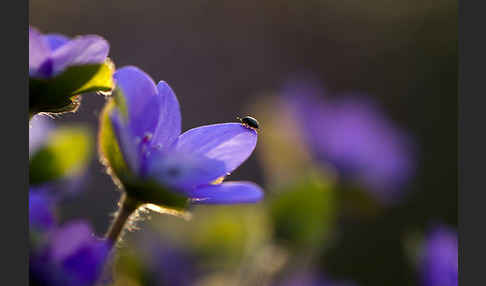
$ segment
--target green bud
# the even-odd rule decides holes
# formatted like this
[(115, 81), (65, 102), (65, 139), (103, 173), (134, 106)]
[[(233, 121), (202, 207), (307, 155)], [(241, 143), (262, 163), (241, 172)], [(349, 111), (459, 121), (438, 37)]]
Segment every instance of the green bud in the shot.
[(91, 92), (110, 92), (114, 86), (114, 82), (112, 77), (115, 69), (113, 62), (108, 58), (103, 64), (94, 64), (70, 67), (61, 74), (55, 77), (47, 79), (35, 78), (30, 78), (29, 83), (29, 112), (31, 116), (41, 112), (50, 113), (56, 113), (75, 112), (79, 105), (81, 94)]

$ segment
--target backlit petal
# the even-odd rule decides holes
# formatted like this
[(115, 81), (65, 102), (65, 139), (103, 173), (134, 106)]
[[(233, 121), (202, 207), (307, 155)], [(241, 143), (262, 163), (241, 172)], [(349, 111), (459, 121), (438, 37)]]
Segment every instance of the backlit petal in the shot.
[(160, 103), (160, 111), (157, 126), (154, 133), (153, 141), (153, 145), (161, 147), (163, 149), (167, 149), (177, 138), (181, 132), (181, 116), (179, 103), (173, 91), (167, 83), (161, 81), (157, 86)]
[(175, 152), (165, 153), (155, 150), (148, 156), (147, 176), (157, 181), (164, 186), (173, 188), (175, 190), (185, 191), (190, 190), (198, 185), (207, 184), (218, 178), (221, 173), (225, 171), (225, 166), (223, 162), (201, 156)]
[(60, 73), (70, 66), (77, 66), (89, 64), (100, 64), (104, 62), (109, 52), (109, 45), (107, 41), (100, 36), (92, 35), (85, 36), (80, 36), (75, 38), (61, 46), (57, 49), (53, 51), (51, 56), (52, 62), (52, 72), (54, 76)]
[(263, 197), (263, 190), (257, 185), (250, 182), (227, 182), (217, 185), (208, 185), (196, 188), (195, 190), (191, 191), (190, 196), (194, 204), (227, 204), (250, 203), (259, 202)]
[(43, 63), (47, 60), (50, 54), (50, 50), (47, 42), (38, 31), (34, 28), (29, 28), (29, 74), (32, 76), (37, 76), (38, 70)]
[(57, 49), (62, 46), (68, 42), (69, 42), (70, 38), (60, 34), (47, 34), (43, 36), (44, 38), (47, 42), (51, 51), (53, 51)]
[(114, 77), (116, 84), (116, 88), (115, 93), (121, 93), (124, 102), (121, 104), (125, 104), (128, 115), (127, 121), (133, 136), (138, 137), (141, 139), (145, 136), (150, 136), (153, 134), (159, 118), (160, 103), (155, 84), (150, 76), (138, 68), (133, 66), (128, 66), (120, 69), (115, 72)]
[(180, 153), (197, 155), (220, 161), (224, 163), (225, 169), (219, 176), (230, 173), (246, 160), (251, 154), (256, 146), (257, 140), (257, 132), (246, 127), (239, 123), (224, 123), (222, 124), (217, 124), (204, 126), (188, 130), (179, 137), (172, 149)]

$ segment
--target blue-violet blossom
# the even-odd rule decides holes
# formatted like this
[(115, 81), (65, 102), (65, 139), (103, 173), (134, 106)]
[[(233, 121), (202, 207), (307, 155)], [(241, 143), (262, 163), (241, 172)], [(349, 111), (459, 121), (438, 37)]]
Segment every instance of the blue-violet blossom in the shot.
[(109, 253), (109, 242), (95, 237), (89, 224), (83, 221), (75, 221), (59, 226), (54, 212), (55, 206), (52, 199), (47, 192), (37, 189), (31, 189), (29, 193), (29, 214), (30, 230), (29, 265), (29, 278), (31, 285), (78, 286), (92, 286), (99, 280)]
[(109, 50), (109, 43), (101, 37), (96, 35), (79, 36), (71, 39), (59, 34), (50, 34), (42, 35), (35, 28), (29, 27), (29, 114), (31, 119), (33, 115), (43, 112), (54, 113), (74, 112), (80, 104), (81, 94), (89, 92), (110, 92), (113, 87), (112, 75), (114, 70), (114, 65), (107, 57)]
[(140, 257), (150, 274), (150, 278), (154, 285), (189, 286), (194, 284), (202, 274), (200, 270), (197, 266), (197, 257), (189, 248), (182, 245), (175, 240), (159, 234), (153, 228), (149, 231), (142, 233), (140, 238), (136, 242), (136, 249), (139, 253)]
[(56, 218), (54, 212), (53, 213), (54, 204), (52, 199), (43, 188), (31, 188), (29, 191), (29, 221), (30, 229), (38, 231), (45, 231), (53, 227), (56, 223)]
[(306, 142), (317, 159), (329, 163), (337, 169), (342, 176), (358, 182), (363, 185), (378, 199), (383, 202), (394, 202), (402, 195), (401, 189), (414, 173), (414, 146), (408, 134), (398, 128), (383, 114), (382, 110), (367, 97), (361, 93), (341, 94), (334, 99), (328, 98), (322, 100), (318, 97), (329, 95), (327, 91), (316, 84), (308, 82), (290, 82), (283, 89), (283, 94), (302, 130)]
[(458, 286), (458, 245), (457, 232), (450, 228), (445, 226), (437, 226), (428, 233), (422, 249), (421, 272), (422, 286)]
[[(232, 172), (250, 156), (257, 144), (257, 132), (238, 123), (226, 123), (203, 126), (189, 130), (181, 134), (181, 117), (179, 103), (174, 93), (167, 83), (161, 81), (156, 85), (149, 75), (135, 67), (129, 66), (117, 70), (114, 75), (116, 87), (110, 100), (106, 106), (101, 119), (100, 142), (100, 150), (108, 166), (123, 186), (128, 196), (141, 203), (150, 203), (167, 206), (167, 201), (156, 197), (165, 190), (181, 195), (185, 200), (195, 204), (216, 204), (249, 203), (259, 201), (263, 195), (261, 188), (252, 182), (221, 182), (224, 177)], [(108, 122), (115, 138), (117, 147), (112, 146), (105, 138), (108, 132), (104, 122)], [(119, 148), (124, 166), (120, 168), (120, 160), (111, 154), (115, 148)], [(153, 185), (160, 190), (152, 193)], [(144, 188), (148, 181), (152, 187)]]

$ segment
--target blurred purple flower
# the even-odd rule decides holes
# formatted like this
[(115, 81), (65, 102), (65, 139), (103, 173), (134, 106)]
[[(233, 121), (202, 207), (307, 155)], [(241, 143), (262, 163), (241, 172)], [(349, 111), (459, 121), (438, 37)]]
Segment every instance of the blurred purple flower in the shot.
[(458, 247), (457, 232), (445, 226), (437, 226), (428, 233), (427, 237), (422, 249), (421, 273), (422, 285), (427, 286), (458, 286)]
[[(59, 228), (55, 214), (55, 204), (64, 197), (66, 189), (70, 191), (78, 189), (80, 175), (30, 188), (29, 193), (29, 213), (30, 247), (29, 264), (31, 285), (78, 286), (94, 285), (99, 276), (108, 253), (107, 243), (92, 236), (92, 230), (86, 223), (82, 222), (71, 223)], [(49, 134), (54, 130), (54, 126), (47, 117), (36, 116), (30, 121), (29, 136), (29, 153), (33, 154), (47, 141)]]
[(380, 201), (389, 202), (395, 200), (401, 195), (400, 188), (412, 177), (414, 170), (414, 156), (413, 144), (407, 134), (397, 128), (370, 99), (360, 93), (345, 94), (335, 99), (322, 100), (318, 97), (327, 95), (327, 91), (314, 84), (300, 82), (287, 84), (283, 89), (284, 97), (297, 119), (303, 131), (303, 136), (317, 159), (327, 162), (334, 166), (342, 176), (359, 182), (366, 186)]
[(80, 36), (70, 39), (62, 35), (54, 34), (49, 34), (43, 35), (35, 28), (29, 26), (29, 76), (36, 78), (48, 78), (53, 77), (61, 73), (68, 67), (90, 64), (99, 64), (104, 62), (107, 57), (109, 50), (109, 43), (100, 36), (90, 35)]
[(55, 224), (56, 220), (55, 216), (53, 212), (53, 202), (51, 198), (41, 189), (31, 189), (29, 192), (29, 220), (30, 228), (34, 230), (41, 231), (45, 231), (52, 228)]
[(225, 176), (233, 171), (248, 158), (255, 148), (257, 140), (257, 132), (238, 123), (226, 123), (203, 126), (189, 130), (181, 134), (181, 117), (179, 103), (174, 93), (167, 83), (161, 81), (156, 85), (149, 75), (135, 67), (124, 67), (116, 72), (114, 76), (118, 90), (126, 104), (126, 113), (117, 106), (109, 114), (114, 131), (123, 156), (133, 174), (141, 181), (149, 179), (158, 182), (160, 185), (182, 193), (194, 203), (209, 204), (249, 203), (259, 201), (263, 195), (261, 188), (252, 182), (233, 182), (212, 184), (215, 180)]
[(87, 223), (80, 221), (68, 223), (61, 227), (57, 227), (43, 234), (44, 244), (36, 245), (31, 242), (29, 262), (29, 272), (31, 285), (78, 286), (85, 286), (94, 285), (100, 277), (109, 252), (108, 243), (92, 235), (93, 231)]
[(151, 275), (150, 279), (155, 285), (180, 286), (189, 286), (194, 284), (199, 276), (196, 266), (196, 258), (187, 250), (182, 246), (170, 239), (163, 237), (154, 231), (143, 232), (141, 239), (137, 241), (137, 247), (148, 271)]
[(357, 286), (357, 284), (353, 282), (349, 281), (336, 281), (326, 278), (322, 275), (317, 275), (306, 271), (302, 272), (295, 273), (285, 279), (281, 282), (276, 285), (279, 286)]
[(57, 225), (57, 219), (54, 213), (56, 197), (52, 196), (49, 190), (44, 188), (30, 188), (29, 193), (29, 229), (30, 235), (29, 272), (31, 285), (78, 286), (86, 286), (93, 285), (99, 279), (109, 251), (108, 242), (94, 237), (91, 227), (83, 221), (77, 221), (61, 226)]

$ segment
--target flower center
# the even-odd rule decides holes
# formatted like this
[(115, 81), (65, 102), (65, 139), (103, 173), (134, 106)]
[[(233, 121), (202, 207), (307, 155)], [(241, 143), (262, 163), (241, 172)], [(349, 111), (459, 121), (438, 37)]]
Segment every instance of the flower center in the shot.
[(141, 153), (143, 157), (146, 157), (149, 153), (149, 148), (150, 144), (153, 134), (149, 132), (146, 132), (142, 138), (143, 139), (136, 140), (138, 141), (140, 153)]

